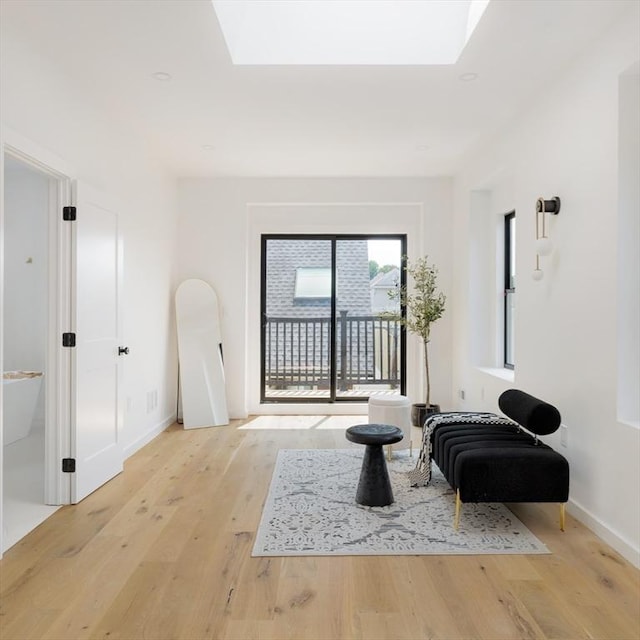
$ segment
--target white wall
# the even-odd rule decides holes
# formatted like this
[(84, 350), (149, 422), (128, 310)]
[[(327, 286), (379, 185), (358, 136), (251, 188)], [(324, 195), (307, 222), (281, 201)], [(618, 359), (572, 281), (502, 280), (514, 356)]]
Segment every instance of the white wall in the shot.
[[(44, 58), (37, 55), (19, 38), (6, 29), (2, 39), (1, 73), (2, 77), (1, 108), (4, 139), (24, 139), (29, 147), (45, 151), (71, 168), (71, 176), (101, 191), (112, 201), (118, 202), (124, 248), (124, 343), (131, 351), (124, 364), (125, 399), (126, 409), (122, 439), (126, 454), (131, 454), (174, 419), (176, 399), (176, 362), (171, 282), (173, 276), (175, 225), (175, 182), (165, 174), (147, 154), (135, 131), (128, 131), (124, 123), (113, 121), (102, 105), (90, 103), (85, 87), (71, 86), (61, 69), (55, 68)], [(148, 408), (147, 394), (157, 392), (157, 407)]]
[[(638, 60), (638, 4), (630, 8), (630, 13), (546, 86), (543, 99), (535, 99), (499, 137), (472, 156), (455, 180), (454, 209), (455, 224), (454, 245), (454, 391), (466, 389), (466, 401), (458, 401), (459, 408), (497, 409), (497, 395), (513, 385), (557, 405), (568, 428), (568, 448), (561, 445), (559, 432), (546, 439), (568, 457), (571, 469), (570, 510), (635, 562), (639, 563), (640, 515), (640, 430), (617, 419), (618, 327), (617, 283), (618, 227), (618, 99), (620, 74)], [(479, 353), (476, 318), (479, 308), (483, 323), (481, 329), (487, 342), (495, 341), (496, 324), (477, 299), (493, 286), (499, 268), (494, 250), (479, 251), (473, 236), (481, 226), (495, 243), (495, 219), (506, 211), (505, 205), (516, 209), (517, 267), (516, 372), (490, 370), (492, 349)], [(543, 282), (533, 282), (536, 197), (562, 197), (562, 209), (558, 216), (549, 216), (550, 236), (557, 248), (552, 256), (540, 259), (545, 275)], [(473, 205), (480, 191), (483, 209), (478, 220)], [(470, 271), (482, 267), (484, 284), (470, 277)]]
[[(178, 281), (188, 278), (201, 278), (210, 283), (218, 293), (221, 307), (229, 409), (232, 416), (241, 417), (249, 412), (326, 411), (328, 406), (259, 405), (259, 322), (260, 234), (281, 232), (306, 233), (409, 233), (409, 256), (427, 253), (440, 270), (440, 285), (445, 293), (450, 293), (452, 281), (450, 180), (444, 179), (186, 179), (181, 181), (179, 189)], [(451, 346), (451, 313), (447, 312), (434, 328), (431, 351), (433, 380), (432, 397), (444, 407), (450, 406), (451, 368), (449, 355)], [(421, 396), (422, 368), (418, 357), (419, 347), (414, 341), (409, 343), (408, 368), (409, 396)], [(341, 404), (335, 410), (345, 413), (347, 405)]]

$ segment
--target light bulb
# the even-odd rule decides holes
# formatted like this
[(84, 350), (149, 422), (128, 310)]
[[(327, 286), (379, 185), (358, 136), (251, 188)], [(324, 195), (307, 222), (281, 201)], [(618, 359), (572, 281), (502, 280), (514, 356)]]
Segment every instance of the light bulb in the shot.
[(551, 254), (553, 250), (553, 244), (548, 237), (541, 237), (536, 240), (536, 253), (539, 255), (546, 256)]
[(541, 269), (537, 268), (532, 273), (532, 277), (534, 281), (539, 281), (543, 279), (544, 273)]

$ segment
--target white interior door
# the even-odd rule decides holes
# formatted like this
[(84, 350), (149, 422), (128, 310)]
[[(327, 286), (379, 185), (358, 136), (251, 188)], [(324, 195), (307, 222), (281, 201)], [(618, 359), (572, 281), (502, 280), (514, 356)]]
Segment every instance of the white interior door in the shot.
[(72, 267), (74, 320), (76, 346), (73, 350), (72, 381), (72, 450), (76, 465), (71, 481), (71, 502), (78, 502), (121, 471), (123, 467), (123, 456), (120, 435), (121, 420), (120, 365), (120, 309), (121, 255), (117, 212), (106, 204), (100, 195), (81, 184), (76, 184), (77, 219), (74, 224), (73, 261)]

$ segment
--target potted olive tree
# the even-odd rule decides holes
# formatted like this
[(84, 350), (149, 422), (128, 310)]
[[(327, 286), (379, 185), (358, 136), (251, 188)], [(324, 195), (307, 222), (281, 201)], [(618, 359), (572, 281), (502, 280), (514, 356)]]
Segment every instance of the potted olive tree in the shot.
[(431, 388), (428, 346), (430, 339), (431, 325), (443, 315), (445, 308), (446, 296), (437, 290), (437, 281), (438, 271), (435, 266), (429, 265), (427, 255), (411, 262), (404, 256), (404, 270), (413, 281), (413, 287), (409, 290), (406, 285), (399, 287), (394, 291), (388, 292), (391, 299), (399, 299), (401, 305), (406, 311), (406, 316), (391, 312), (382, 315), (387, 319), (392, 319), (398, 321), (409, 331), (419, 336), (423, 344), (426, 388), (425, 403), (416, 403), (412, 405), (412, 425), (423, 427), (426, 417), (431, 413), (440, 412), (439, 404), (431, 404)]

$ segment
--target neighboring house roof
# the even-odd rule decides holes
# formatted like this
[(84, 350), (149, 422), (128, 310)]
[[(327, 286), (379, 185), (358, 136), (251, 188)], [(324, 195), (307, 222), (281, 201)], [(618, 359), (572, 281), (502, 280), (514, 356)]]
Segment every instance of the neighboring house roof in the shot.
[(392, 291), (399, 287), (401, 277), (399, 268), (396, 267), (387, 272), (376, 274), (370, 283), (371, 297), (371, 305), (372, 313), (379, 313), (385, 311), (399, 311), (400, 306), (399, 299), (391, 299), (388, 291)]
[(372, 288), (377, 287), (394, 288), (400, 284), (400, 272), (399, 268), (395, 267), (387, 272), (380, 272), (370, 281), (370, 285)]
[[(329, 241), (310, 239), (269, 239), (267, 245), (267, 272), (266, 277), (267, 299), (267, 317), (327, 317), (330, 313), (330, 300), (326, 298), (295, 298), (296, 271), (300, 268), (318, 267), (331, 268), (331, 247)], [(347, 310), (350, 316), (370, 315), (371, 311), (368, 254), (368, 245), (366, 240), (346, 240), (338, 242), (336, 259), (337, 265), (337, 311)]]

